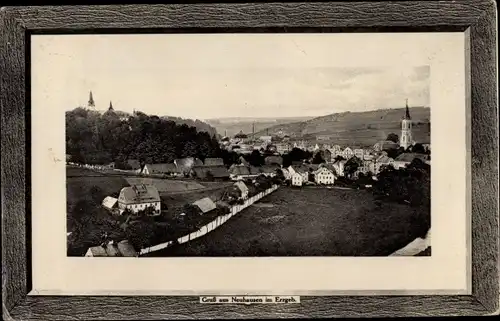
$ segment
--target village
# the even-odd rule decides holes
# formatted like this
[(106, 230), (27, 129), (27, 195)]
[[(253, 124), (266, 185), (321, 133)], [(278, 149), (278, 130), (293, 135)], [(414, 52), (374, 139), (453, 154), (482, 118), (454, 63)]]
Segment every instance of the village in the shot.
[[(371, 189), (385, 170), (403, 170), (410, 166), (430, 166), (430, 145), (426, 142), (415, 142), (412, 137), (411, 117), (407, 101), (406, 111), (402, 118), (400, 136), (393, 134), (372, 146), (342, 146), (320, 142), (327, 138), (318, 136), (313, 140), (296, 139), (282, 132), (277, 135), (254, 137), (253, 133), (239, 133), (231, 137), (224, 136), (218, 140), (219, 148), (229, 155), (230, 161), (221, 157), (207, 157), (203, 159), (195, 155), (176, 159), (168, 163), (158, 163), (135, 159), (131, 159), (103, 164), (88, 164), (73, 161), (71, 155), (67, 155), (67, 168), (102, 175), (129, 177), (125, 186), (104, 196), (96, 206), (103, 209), (116, 219), (117, 224), (123, 233), (101, 233), (98, 244), (94, 244), (85, 251), (85, 256), (139, 256), (192, 241), (216, 229), (242, 210), (245, 216), (244, 209), (280, 188), (301, 190), (322, 188), (334, 191), (345, 189)], [(198, 199), (178, 205), (174, 214), (172, 204), (162, 198), (178, 195), (195, 195), (200, 190), (207, 192)], [(141, 225), (155, 228), (136, 229)], [(206, 184), (199, 187), (187, 187), (195, 184)], [(186, 188), (172, 189), (175, 184)], [(164, 190), (165, 182), (170, 186)], [(68, 238), (74, 233), (68, 231)], [(168, 216), (165, 209), (169, 208)]]

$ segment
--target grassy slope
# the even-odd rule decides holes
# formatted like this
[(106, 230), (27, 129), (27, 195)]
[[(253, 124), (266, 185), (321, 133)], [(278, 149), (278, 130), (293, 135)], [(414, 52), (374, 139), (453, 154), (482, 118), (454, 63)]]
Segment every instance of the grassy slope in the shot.
[[(307, 135), (333, 135), (333, 140), (335, 143), (348, 145), (372, 145), (381, 140), (385, 139), (389, 133), (393, 132), (399, 135), (401, 127), (401, 119), (404, 114), (404, 108), (399, 109), (389, 109), (364, 112), (349, 112), (333, 114), (312, 119), (305, 122), (297, 122), (284, 125), (275, 126), (268, 128), (269, 134), (277, 133), (282, 128), (286, 133), (298, 136)], [(424, 142), (430, 141), (430, 108), (414, 107), (410, 109), (413, 122), (413, 133), (415, 141)], [(266, 134), (268, 130), (262, 130), (256, 134), (257, 136)]]
[[(296, 190), (288, 188), (281, 188), (259, 202), (261, 206), (253, 206), (245, 210), (220, 228), (204, 237), (155, 254), (159, 256), (318, 256), (385, 256), (404, 246), (416, 238), (419, 232), (412, 219), (415, 210), (405, 205), (383, 203), (379, 209), (375, 204), (369, 191), (313, 189)], [(262, 206), (262, 203), (272, 203), (273, 207)]]

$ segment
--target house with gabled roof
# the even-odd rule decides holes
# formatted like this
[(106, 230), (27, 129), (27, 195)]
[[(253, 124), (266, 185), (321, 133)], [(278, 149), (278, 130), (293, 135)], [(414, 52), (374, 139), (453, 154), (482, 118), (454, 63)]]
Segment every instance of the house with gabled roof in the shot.
[(235, 183), (234, 182), (234, 187), (235, 186), (239, 189), (241, 193), (241, 197), (242, 199), (246, 199), (248, 198), (249, 190), (245, 183), (239, 181)]
[(195, 166), (190, 170), (189, 174), (191, 177), (201, 179), (205, 179), (209, 178), (219, 180), (223, 180), (228, 179), (230, 178), (230, 174), (226, 167), (224, 166)]
[(116, 243), (114, 241), (106, 242), (101, 245), (92, 247), (89, 248), (84, 257), (135, 257), (139, 256), (137, 252), (127, 239)]
[(204, 162), (204, 165), (207, 166), (224, 166), (224, 162), (222, 158), (206, 158)]
[(118, 199), (118, 207), (121, 213), (127, 209), (134, 213), (144, 210), (147, 208), (152, 207), (154, 211), (154, 214), (160, 214), (161, 208), (161, 200), (157, 188), (153, 185), (131, 185), (133, 186), (128, 186), (121, 189)]
[(417, 153), (402, 153), (394, 159), (394, 165), (395, 169), (398, 169), (403, 168), (410, 164), (415, 158), (421, 159), (424, 163), (428, 163), (429, 157), (429, 155)]
[(337, 174), (337, 175), (342, 177), (345, 176), (345, 172), (344, 171), (347, 160), (336, 160), (338, 161), (334, 161), (333, 164), (332, 164)]
[(101, 205), (106, 209), (111, 211), (112, 210), (116, 208), (118, 204), (118, 199), (110, 196), (108, 196), (104, 198)]
[(319, 184), (330, 185), (334, 184), (335, 178), (335, 177), (334, 173), (327, 168), (325, 167), (320, 167), (316, 171), (312, 172), (314, 173), (314, 177), (315, 183)]
[(386, 140), (382, 141), (380, 141), (376, 143), (373, 147), (374, 150), (377, 151), (390, 150), (399, 148), (399, 144), (392, 141)]
[(177, 167), (174, 163), (162, 163), (158, 164), (145, 164), (143, 168), (141, 173), (145, 175), (169, 175), (176, 176), (181, 174)]
[(280, 156), (267, 156), (264, 161), (266, 165), (277, 165), (281, 166), (283, 163), (283, 158)]
[(354, 152), (353, 151), (350, 147), (346, 147), (342, 152), (342, 156), (347, 159), (352, 158), (350, 157), (354, 156)]
[(264, 165), (260, 167), (258, 167), (260, 174), (264, 174), (264, 175), (272, 177), (276, 176), (277, 172), (277, 168), (278, 169), (281, 167), (277, 165)]
[(216, 205), (213, 201), (213, 200), (208, 197), (205, 197), (194, 202), (191, 204), (199, 208), (201, 212), (201, 214), (205, 214), (211, 211), (216, 209)]

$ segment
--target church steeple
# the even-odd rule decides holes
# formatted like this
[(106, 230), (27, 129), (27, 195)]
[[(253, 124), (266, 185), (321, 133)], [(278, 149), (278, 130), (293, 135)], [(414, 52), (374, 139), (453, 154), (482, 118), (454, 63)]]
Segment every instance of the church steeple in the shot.
[(92, 91), (90, 91), (89, 96), (88, 107), (91, 108), (95, 108), (95, 103), (93, 97)]
[(409, 113), (408, 99), (406, 99), (406, 108), (404, 120), (405, 119), (411, 120), (410, 111)]
[(111, 100), (110, 102), (108, 110), (111, 111), (113, 111), (114, 110), (112, 104)]
[(412, 126), (411, 117), (409, 112), (408, 99), (406, 99), (406, 105), (405, 114), (402, 120), (401, 134), (400, 141), (400, 146), (404, 148), (406, 150), (407, 148), (413, 144), (412, 135)]

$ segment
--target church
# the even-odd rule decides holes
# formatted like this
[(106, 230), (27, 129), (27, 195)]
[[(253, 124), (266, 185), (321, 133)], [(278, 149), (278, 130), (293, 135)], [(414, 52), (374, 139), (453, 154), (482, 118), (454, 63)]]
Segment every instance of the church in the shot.
[(401, 126), (400, 147), (402, 147), (406, 150), (411, 146), (415, 144), (415, 142), (412, 138), (412, 124), (408, 103), (408, 99), (406, 99), (406, 107), (405, 114), (402, 120)]

